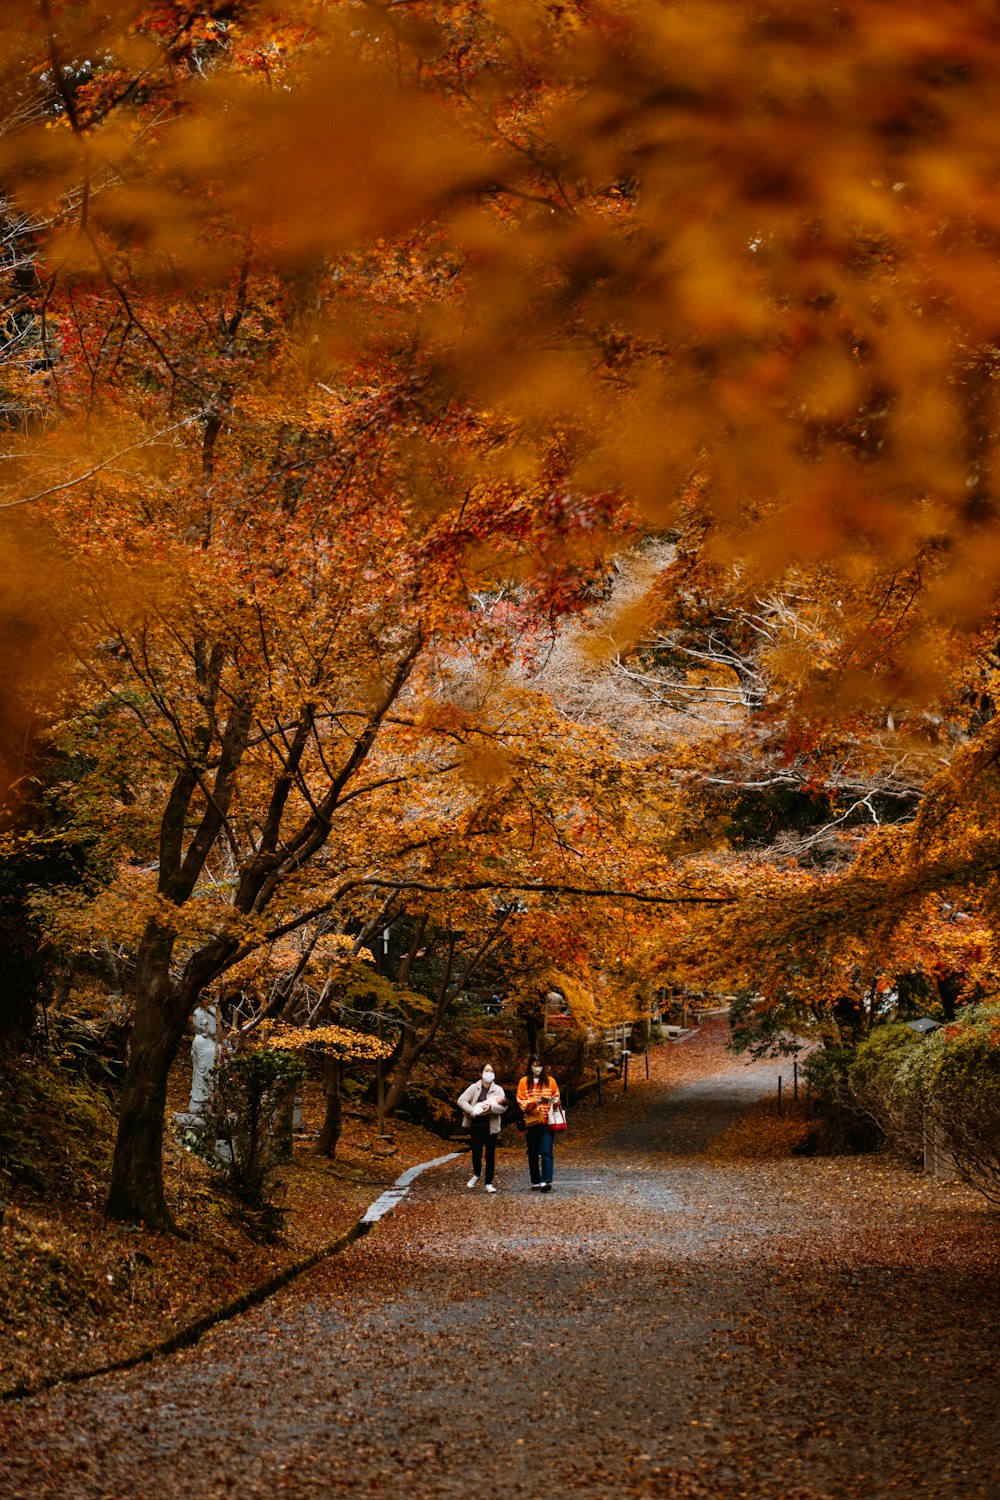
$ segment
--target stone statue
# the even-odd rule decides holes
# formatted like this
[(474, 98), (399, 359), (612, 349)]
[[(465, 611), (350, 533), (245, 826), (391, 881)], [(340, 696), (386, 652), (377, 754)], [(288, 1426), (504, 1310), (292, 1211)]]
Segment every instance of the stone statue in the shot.
[(192, 1114), (202, 1116), (212, 1094), (212, 1075), (217, 1058), (216, 1021), (214, 1014), (199, 1006), (194, 1012), (192, 1018), (195, 1030), (191, 1051), (193, 1070), (188, 1112)]

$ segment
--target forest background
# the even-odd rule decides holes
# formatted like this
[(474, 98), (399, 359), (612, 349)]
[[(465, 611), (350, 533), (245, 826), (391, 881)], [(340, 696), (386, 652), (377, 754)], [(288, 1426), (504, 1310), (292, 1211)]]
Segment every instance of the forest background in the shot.
[[(1000, 23), (986, 0), (666, 4), (46, 4), (20, 5), (2, 47), (3, 525), (3, 1030), (11, 1051), (96, 1030), (118, 1062), (111, 1214), (169, 1228), (161, 1165), (168, 1074), (198, 1002), (215, 1004), (270, 1054), (313, 1047), (335, 1101), (343, 1064), (384, 1055), (392, 1110), (433, 1059), (449, 1081), (477, 1047), (534, 1041), (552, 992), (566, 999), (579, 1035), (638, 1014), (672, 985), (734, 995), (737, 1044), (760, 1051), (812, 1034), (833, 1049), (858, 1045), (877, 1023), (924, 1013), (960, 1030), (969, 1005), (996, 1056), (998, 514), (995, 495)], [(498, 992), (508, 1019), (492, 1030), (468, 997)]]

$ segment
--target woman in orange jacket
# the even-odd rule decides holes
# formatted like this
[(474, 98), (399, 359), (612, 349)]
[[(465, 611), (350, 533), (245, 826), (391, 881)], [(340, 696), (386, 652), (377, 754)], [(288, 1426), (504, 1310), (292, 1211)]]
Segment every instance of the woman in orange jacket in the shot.
[(547, 1193), (551, 1190), (553, 1175), (553, 1149), (554, 1133), (549, 1123), (549, 1111), (553, 1104), (559, 1104), (560, 1100), (558, 1085), (537, 1054), (532, 1054), (529, 1060), (527, 1072), (517, 1086), (516, 1101), (523, 1114), (526, 1131), (526, 1145), (531, 1189)]

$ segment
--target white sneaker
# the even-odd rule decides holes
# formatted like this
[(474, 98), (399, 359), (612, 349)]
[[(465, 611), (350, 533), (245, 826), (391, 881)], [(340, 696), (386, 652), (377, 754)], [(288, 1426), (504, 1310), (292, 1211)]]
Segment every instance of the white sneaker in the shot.
[(497, 1189), (493, 1184), (488, 1184), (485, 1189), (487, 1193), (492, 1194), (496, 1193)]
[(479, 1178), (476, 1176), (472, 1176), (466, 1184), (467, 1188), (471, 1189), (478, 1185)]

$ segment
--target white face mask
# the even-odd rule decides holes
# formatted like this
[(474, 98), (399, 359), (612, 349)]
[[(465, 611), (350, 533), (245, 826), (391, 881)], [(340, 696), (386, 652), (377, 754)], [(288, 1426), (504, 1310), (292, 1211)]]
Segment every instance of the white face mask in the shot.
[(532, 1066), (531, 1071), (534, 1077), (541, 1077), (543, 1069), (539, 1066)]
[(495, 1077), (493, 1070), (489, 1069), (485, 1069), (482, 1073), (482, 1080), (485, 1084), (489, 1084), (493, 1082)]

